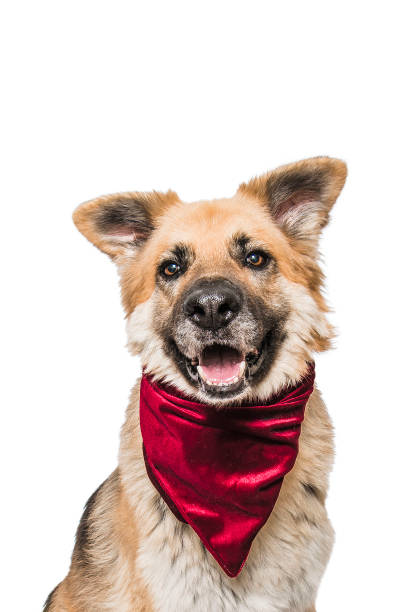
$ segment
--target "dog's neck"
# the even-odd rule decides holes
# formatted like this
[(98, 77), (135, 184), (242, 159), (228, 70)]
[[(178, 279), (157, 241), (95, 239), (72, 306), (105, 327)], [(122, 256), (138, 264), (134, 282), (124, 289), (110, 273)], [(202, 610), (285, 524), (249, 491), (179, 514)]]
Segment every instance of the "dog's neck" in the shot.
[(140, 422), (143, 439), (146, 470), (152, 482), (177, 518), (190, 524), (210, 552), (229, 576), (236, 576), (243, 566), (254, 538), (271, 513), (278, 497), (284, 476), (293, 468), (298, 450), (298, 440), (305, 407), (314, 385), (314, 368), (311, 364), (307, 375), (299, 384), (272, 397), (268, 404), (232, 406), (227, 409), (217, 410), (212, 406), (191, 401), (173, 389), (156, 384), (145, 375), (142, 380), (140, 394)]

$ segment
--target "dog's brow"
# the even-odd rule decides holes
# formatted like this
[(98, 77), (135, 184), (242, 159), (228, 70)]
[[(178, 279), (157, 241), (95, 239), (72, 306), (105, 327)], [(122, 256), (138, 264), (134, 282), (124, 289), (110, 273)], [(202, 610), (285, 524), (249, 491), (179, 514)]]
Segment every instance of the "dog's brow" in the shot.
[(234, 251), (239, 250), (243, 254), (246, 250), (248, 245), (251, 241), (250, 237), (244, 233), (236, 233), (232, 238), (232, 247)]
[(267, 252), (271, 256), (273, 256), (269, 253), (269, 249), (264, 244), (242, 232), (234, 235), (230, 243), (229, 249), (230, 255), (234, 258), (240, 258), (246, 255), (249, 250), (256, 249), (261, 249)]
[(166, 257), (174, 257), (177, 261), (185, 263), (191, 263), (195, 257), (193, 248), (189, 245), (182, 243), (178, 243), (169, 249), (165, 254)]
[(276, 262), (275, 258), (268, 247), (268, 246), (249, 236), (243, 232), (233, 234), (229, 247), (229, 253), (232, 258), (236, 260), (241, 261), (246, 255), (249, 251), (254, 250), (261, 250), (268, 255), (271, 261)]

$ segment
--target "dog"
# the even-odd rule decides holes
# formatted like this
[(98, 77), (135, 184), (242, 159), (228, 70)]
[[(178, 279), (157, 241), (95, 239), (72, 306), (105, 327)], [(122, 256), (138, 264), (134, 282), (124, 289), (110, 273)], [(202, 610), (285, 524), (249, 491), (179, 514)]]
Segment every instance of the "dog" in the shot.
[[(72, 216), (79, 231), (116, 263), (120, 277), (122, 300), (127, 319), (128, 348), (141, 359), (143, 378), (133, 389), (122, 430), (118, 467), (88, 500), (78, 528), (69, 573), (49, 596), (44, 609), (49, 612), (174, 612), (192, 611), (313, 612), (317, 591), (332, 549), (334, 535), (324, 507), (333, 457), (333, 435), (331, 421), (310, 374), (315, 353), (329, 348), (333, 334), (322, 293), (323, 275), (319, 265), (319, 237), (347, 177), (345, 162), (327, 157), (317, 157), (283, 166), (242, 184), (232, 198), (184, 203), (175, 192), (130, 192), (106, 196), (81, 204)], [(292, 418), (291, 426), (274, 434), (283, 436), (275, 446), (253, 431), (273, 404), (273, 419)], [(275, 462), (278, 447), (287, 451), (284, 467), (272, 477), (264, 463), (264, 449), (272, 450), (269, 461)], [(295, 395), (304, 410), (285, 412)], [(248, 478), (247, 447), (255, 458)], [(251, 431), (236, 425), (243, 414)], [(202, 448), (195, 441), (202, 435), (208, 446)], [(251, 420), (251, 406), (256, 406), (257, 421)], [(268, 482), (262, 488), (256, 483), (258, 477)], [(228, 438), (232, 454), (222, 444)], [(249, 526), (245, 543), (241, 532)]]

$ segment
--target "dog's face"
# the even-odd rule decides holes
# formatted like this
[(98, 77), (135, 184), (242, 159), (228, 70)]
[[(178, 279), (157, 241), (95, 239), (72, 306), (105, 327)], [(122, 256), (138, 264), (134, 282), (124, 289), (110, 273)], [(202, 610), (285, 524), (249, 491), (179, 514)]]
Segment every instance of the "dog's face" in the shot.
[(175, 193), (130, 193), (107, 196), (81, 205), (73, 215), (77, 226), (90, 240), (115, 260), (120, 272), (123, 302), (128, 318), (129, 347), (140, 355), (144, 369), (156, 378), (172, 384), (184, 392), (206, 402), (221, 404), (253, 399), (261, 400), (303, 376), (314, 352), (327, 348), (332, 333), (325, 317), (326, 308), (320, 292), (322, 275), (317, 262), (319, 233), (328, 220), (328, 214), (344, 183), (346, 172), (343, 162), (327, 158), (316, 158), (283, 167), (240, 186), (233, 198), (191, 203), (181, 202)]

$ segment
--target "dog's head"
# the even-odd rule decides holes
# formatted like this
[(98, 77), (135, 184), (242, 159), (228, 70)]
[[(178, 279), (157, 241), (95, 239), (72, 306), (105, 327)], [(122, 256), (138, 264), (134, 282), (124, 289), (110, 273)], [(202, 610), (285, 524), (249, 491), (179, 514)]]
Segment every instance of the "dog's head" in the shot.
[(326, 225), (330, 210), (342, 188), (346, 177), (346, 165), (338, 160), (321, 157), (285, 166), (241, 185), (233, 198), (183, 203), (174, 192), (126, 193), (107, 196), (82, 204), (74, 213), (74, 221), (83, 234), (117, 263), (121, 279), (122, 297), (128, 320), (129, 348), (140, 355), (145, 371), (202, 401), (218, 404), (253, 399), (264, 399), (287, 384), (295, 383), (305, 372), (314, 352), (328, 348), (332, 332), (326, 318), (327, 308), (321, 294), (322, 274), (318, 264), (318, 240), (321, 229)]

